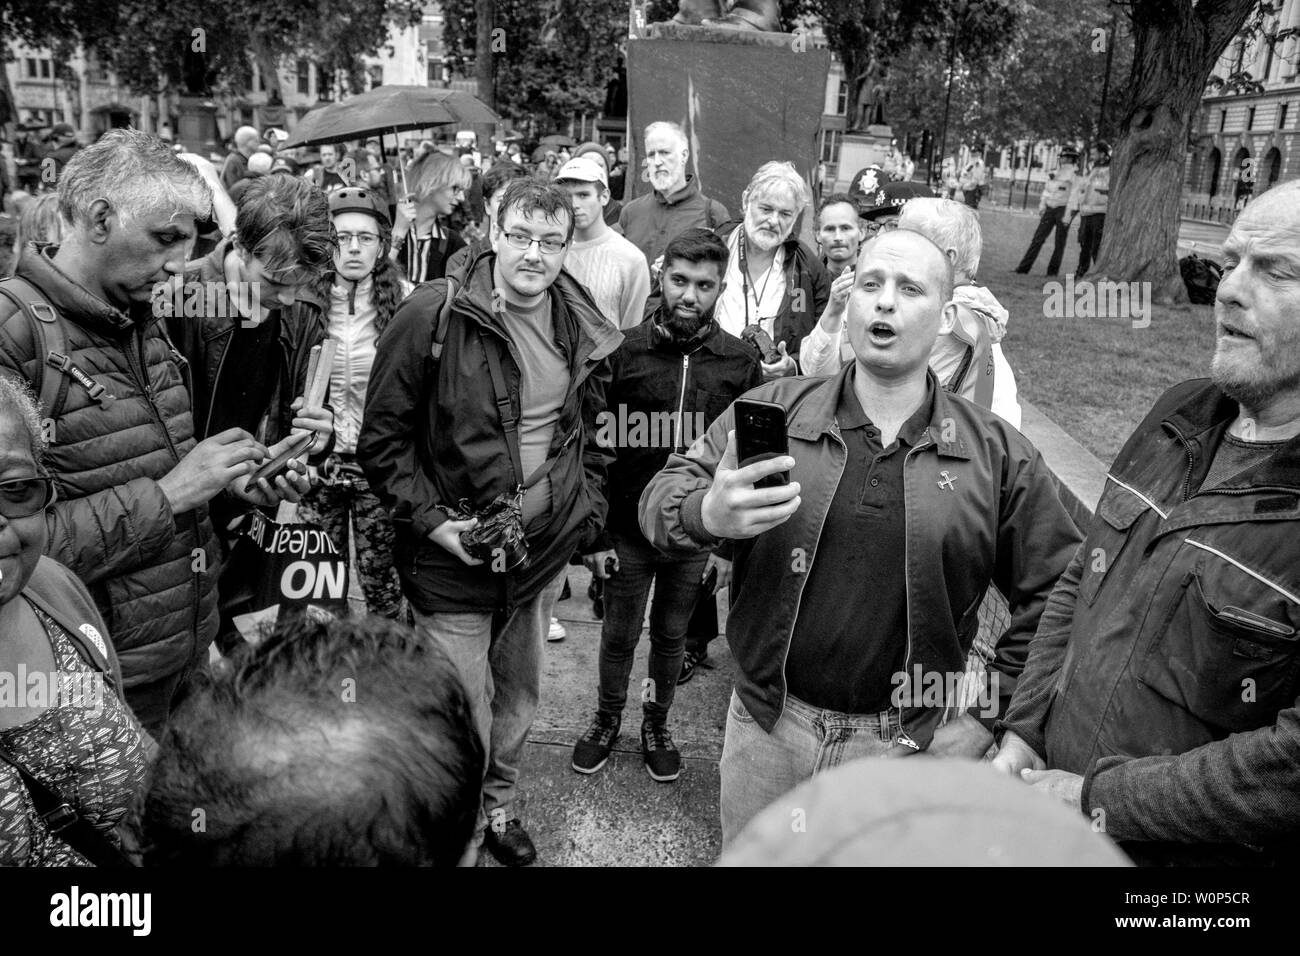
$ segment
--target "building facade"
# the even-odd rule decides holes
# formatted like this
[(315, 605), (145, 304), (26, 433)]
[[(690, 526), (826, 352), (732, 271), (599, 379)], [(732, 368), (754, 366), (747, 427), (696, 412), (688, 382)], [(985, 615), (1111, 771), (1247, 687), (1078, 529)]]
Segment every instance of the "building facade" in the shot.
[(1252, 39), (1242, 36), (1231, 43), (1214, 71), (1219, 78), (1246, 71), (1263, 86), (1262, 91), (1247, 93), (1207, 93), (1193, 121), (1184, 181), (1183, 212), (1187, 218), (1229, 223), (1248, 200), (1280, 182), (1300, 178), (1300, 36), (1272, 39), (1285, 30), (1300, 30), (1300, 0), (1286, 0), (1279, 14), (1268, 19), (1262, 36)]

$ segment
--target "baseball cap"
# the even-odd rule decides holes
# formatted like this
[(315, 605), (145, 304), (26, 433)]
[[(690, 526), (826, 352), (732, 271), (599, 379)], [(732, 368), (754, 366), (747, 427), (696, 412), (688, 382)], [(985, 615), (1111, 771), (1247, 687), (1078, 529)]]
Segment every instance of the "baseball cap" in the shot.
[(597, 182), (608, 189), (608, 181), (604, 167), (596, 161), (585, 157), (578, 157), (570, 160), (561, 167), (555, 177), (555, 181), (570, 180), (585, 182)]
[(62, 138), (75, 136), (75, 131), (72, 126), (66, 123), (59, 123), (52, 128), (50, 134), (50, 138)]
[(280, 156), (274, 159), (270, 171), (272, 173), (282, 172), (292, 175), (296, 175), (297, 171), (297, 165), (291, 158)]

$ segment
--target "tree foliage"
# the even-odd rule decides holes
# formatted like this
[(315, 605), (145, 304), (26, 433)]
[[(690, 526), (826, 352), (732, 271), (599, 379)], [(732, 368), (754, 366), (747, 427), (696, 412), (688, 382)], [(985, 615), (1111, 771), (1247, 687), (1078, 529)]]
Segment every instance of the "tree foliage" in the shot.
[(305, 56), (328, 70), (343, 70), (353, 78), (353, 89), (362, 87), (362, 56), (375, 54), (387, 41), (390, 27), (419, 24), (423, 5), (419, 0), (187, 0), (96, 0), (90, 4), (73, 0), (1, 0), (0, 29), (4, 38), (18, 38), (31, 45), (52, 47), (62, 61), (79, 44), (137, 93), (152, 94), (169, 87), (203, 95), (222, 87), (243, 92), (251, 80), (250, 51), (270, 66), (286, 55)]

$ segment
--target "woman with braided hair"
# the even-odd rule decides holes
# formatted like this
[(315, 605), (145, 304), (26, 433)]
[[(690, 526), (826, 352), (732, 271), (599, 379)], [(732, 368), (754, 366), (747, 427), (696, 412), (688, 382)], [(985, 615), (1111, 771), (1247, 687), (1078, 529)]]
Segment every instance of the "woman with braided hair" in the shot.
[(356, 446), (377, 340), (411, 286), (400, 276), (397, 265), (388, 256), (392, 233), (383, 196), (365, 187), (346, 187), (329, 193), (330, 215), (338, 238), (333, 271), (325, 276), (322, 297), (328, 300), (328, 336), (338, 341), (330, 377), (330, 403), (334, 413), (335, 443), (333, 452), (320, 467), (320, 477), (300, 507), (300, 519), (320, 524), (344, 554), (348, 554), (349, 526), (357, 542), (357, 567), (369, 612), (396, 619), (401, 615), (402, 599), (398, 578), (392, 563), (393, 539), (389, 516), (369, 487), (356, 458)]

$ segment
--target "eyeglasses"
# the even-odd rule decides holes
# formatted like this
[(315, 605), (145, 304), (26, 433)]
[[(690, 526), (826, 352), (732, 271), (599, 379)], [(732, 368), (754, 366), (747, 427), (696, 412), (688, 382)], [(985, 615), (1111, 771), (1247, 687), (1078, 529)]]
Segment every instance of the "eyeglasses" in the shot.
[(550, 239), (536, 239), (521, 233), (507, 232), (503, 235), (510, 246), (519, 250), (528, 250), (533, 243), (537, 244), (541, 252), (545, 254), (557, 254), (565, 249), (568, 242)]
[(355, 233), (343, 232), (337, 233), (339, 245), (345, 247), (350, 246), (355, 239), (363, 248), (370, 248), (378, 244), (380, 238), (377, 234), (366, 232)]
[(879, 222), (868, 220), (864, 224), (867, 236), (872, 236), (882, 232), (892, 231), (898, 228), (898, 220), (890, 220)]
[(53, 478), (40, 476), (0, 481), (0, 514), (9, 519), (26, 518), (41, 511), (56, 501), (57, 493)]

